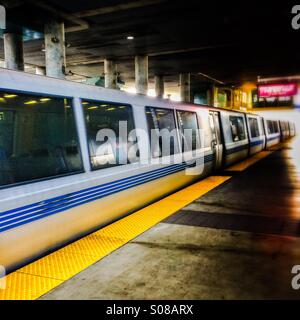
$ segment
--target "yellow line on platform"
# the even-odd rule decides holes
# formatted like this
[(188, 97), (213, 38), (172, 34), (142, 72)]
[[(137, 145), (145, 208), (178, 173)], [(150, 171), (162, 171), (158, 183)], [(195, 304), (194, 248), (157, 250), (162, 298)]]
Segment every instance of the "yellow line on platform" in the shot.
[(270, 155), (270, 154), (275, 151), (263, 151), (259, 153), (254, 155), (250, 158), (247, 159), (239, 163), (233, 165), (227, 168), (225, 171), (243, 171), (257, 162)]
[(30, 264), (10, 274), (6, 278), (6, 290), (0, 290), (0, 300), (31, 300), (36, 299), (45, 294), (78, 273), (112, 252), (174, 213), (231, 178), (228, 176), (211, 176), (171, 195), (105, 227)]

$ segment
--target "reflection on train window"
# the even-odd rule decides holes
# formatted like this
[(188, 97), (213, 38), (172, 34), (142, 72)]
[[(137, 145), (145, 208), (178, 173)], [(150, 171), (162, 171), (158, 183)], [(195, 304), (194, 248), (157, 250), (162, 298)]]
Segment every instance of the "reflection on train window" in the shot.
[(274, 130), (273, 121), (269, 120), (267, 120), (267, 128), (268, 134), (270, 134), (274, 133)]
[[(87, 131), (88, 142), (91, 164), (93, 169), (99, 169), (119, 165), (126, 164), (138, 161), (137, 157), (138, 153), (136, 141), (128, 142), (128, 134), (135, 129), (132, 109), (130, 105), (108, 102), (90, 101), (86, 100), (81, 102), (84, 109)], [(123, 129), (120, 128), (124, 125)], [(122, 130), (123, 134), (119, 131)]]
[(182, 151), (187, 151), (196, 150), (197, 148), (197, 142), (199, 141), (199, 137), (197, 115), (195, 112), (185, 111), (181, 111), (177, 111), (178, 124), (180, 131), (180, 132), (182, 139)]
[(232, 135), (232, 138), (233, 142), (244, 140), (246, 137), (245, 130), (244, 121), (243, 117), (235, 116), (230, 116), (229, 118)]
[(76, 130), (72, 104), (70, 99), (57, 98), (25, 94), (0, 92), (0, 186), (34, 180), (81, 171), (82, 169), (82, 164)]
[(259, 137), (260, 135), (258, 121), (256, 118), (249, 118), (248, 121), (249, 119), (249, 124), (251, 136), (253, 138)]
[(280, 133), (279, 132), (279, 128), (278, 123), (277, 121), (267, 120), (267, 130), (268, 134)]
[[(170, 109), (165, 109), (149, 107), (146, 107), (146, 115), (148, 124), (149, 134), (151, 138), (151, 131), (154, 136), (151, 140), (151, 144), (152, 156), (155, 157), (172, 155), (179, 152), (177, 133), (175, 120), (174, 111)], [(167, 147), (163, 145), (163, 141), (169, 142)]]

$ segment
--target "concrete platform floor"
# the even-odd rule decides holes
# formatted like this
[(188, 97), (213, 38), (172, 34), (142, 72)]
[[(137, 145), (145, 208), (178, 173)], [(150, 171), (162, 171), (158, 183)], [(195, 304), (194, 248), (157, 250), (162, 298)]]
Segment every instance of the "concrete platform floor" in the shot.
[(233, 172), (233, 178), (197, 200), (111, 254), (75, 276), (41, 298), (45, 300), (52, 299), (224, 299), (280, 299), (291, 298), (300, 299), (300, 291), (293, 290), (291, 286), (292, 275), (291, 270), (293, 265), (300, 264), (300, 169), (299, 140), (294, 141), (242, 172)]

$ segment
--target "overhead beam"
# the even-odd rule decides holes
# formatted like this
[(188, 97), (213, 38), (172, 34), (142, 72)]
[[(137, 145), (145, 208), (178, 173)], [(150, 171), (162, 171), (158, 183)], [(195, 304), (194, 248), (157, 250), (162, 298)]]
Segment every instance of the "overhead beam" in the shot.
[(52, 6), (48, 5), (48, 4), (38, 0), (29, 0), (29, 2), (52, 13), (55, 16), (71, 22), (75, 24), (77, 24), (77, 26), (65, 28), (65, 32), (67, 33), (69, 32), (73, 32), (85, 30), (89, 28), (89, 24), (86, 20), (81, 19), (73, 14), (64, 12), (61, 10), (57, 9)]
[(157, 56), (169, 55), (176, 54), (193, 52), (205, 50), (214, 49), (230, 46), (232, 44), (227, 44), (223, 45), (220, 45), (206, 46), (190, 48), (178, 49), (162, 51), (156, 52), (148, 53), (148, 56), (154, 57)]
[(95, 9), (74, 13), (74, 15), (81, 18), (86, 17), (90, 17), (94, 16), (107, 14), (134, 9), (157, 4), (168, 1), (166, 0), (137, 0), (127, 3), (125, 3), (112, 6), (107, 6)]
[(1, 4), (7, 9), (11, 9), (19, 6), (23, 4), (24, 2), (24, 0), (4, 0), (0, 2), (2, 3)]
[(82, 60), (79, 60), (75, 61), (77, 60), (71, 61), (73, 60), (68, 61), (67, 64), (69, 66), (88, 65), (95, 64), (104, 63), (104, 59), (100, 59), (102, 58), (98, 59), (91, 59), (87, 61), (86, 59)]
[(199, 72), (198, 71), (198, 75), (202, 76), (203, 77), (219, 84), (224, 85), (224, 82), (214, 78), (206, 74)]

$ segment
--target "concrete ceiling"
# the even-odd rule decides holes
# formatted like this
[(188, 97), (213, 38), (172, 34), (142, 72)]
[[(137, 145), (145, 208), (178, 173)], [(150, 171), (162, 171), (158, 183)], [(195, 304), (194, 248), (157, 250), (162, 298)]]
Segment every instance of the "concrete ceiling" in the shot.
[[(116, 58), (122, 79), (128, 82), (133, 81), (134, 75), (133, 57), (137, 54), (149, 54), (149, 72), (151, 79), (154, 74), (164, 74), (170, 86), (176, 86), (179, 72), (190, 72), (196, 75), (200, 72), (225, 82), (236, 83), (256, 79), (258, 75), (265, 76), (296, 74), (300, 72), (300, 61), (299, 48), (300, 30), (296, 31), (291, 28), (291, 5), (285, 2), (257, 1), (224, 2), (191, 0), (133, 0), (129, 1), (111, 0), (98, 1), (94, 0), (77, 1), (71, 0), (24, 1), (16, 0), (1, 1), (7, 8), (8, 21), (12, 24), (43, 32), (43, 22), (51, 16), (65, 20), (67, 49), (67, 69), (79, 75), (94, 76), (103, 74), (103, 58)], [(25, 63), (44, 66), (43, 39), (25, 41)], [(0, 57), (3, 56), (3, 45), (1, 40), (0, 47)], [(134, 36), (134, 40), (127, 40), (128, 35)]]

